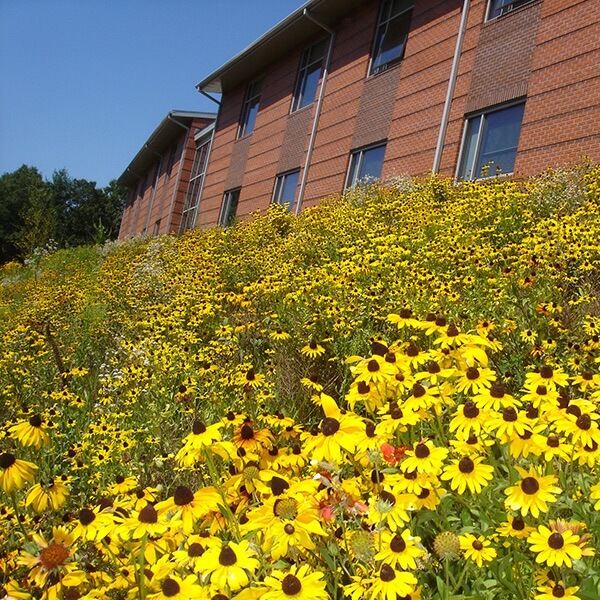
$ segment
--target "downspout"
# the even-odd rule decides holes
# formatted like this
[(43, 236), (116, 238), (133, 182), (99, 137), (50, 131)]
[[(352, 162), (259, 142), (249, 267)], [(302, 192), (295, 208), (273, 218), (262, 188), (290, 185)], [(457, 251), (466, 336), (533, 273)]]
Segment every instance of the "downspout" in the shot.
[(438, 139), (433, 162), (432, 171), (435, 174), (439, 172), (441, 160), (450, 113), (451, 106), (457, 77), (460, 58), (462, 51), (462, 47), (467, 26), (468, 15), (470, 7), (470, 0), (464, 0), (461, 18), (451, 70), (449, 82), (443, 112)]
[(336, 36), (335, 31), (324, 24), (309, 13), (308, 9), (303, 9), (303, 16), (305, 16), (316, 24), (330, 34), (330, 41), (321, 79), (321, 84), (317, 101), (313, 123), (308, 146), (306, 159), (301, 181), (295, 213), (297, 215), (299, 214), (302, 204), (307, 183), (308, 174), (314, 147), (315, 139), (323, 101), (326, 83), (329, 71), (334, 44)]
[(172, 117), (170, 112), (167, 117), (169, 120), (183, 128), (186, 132), (186, 136), (184, 141), (179, 164), (178, 171), (173, 193), (167, 221), (166, 232), (169, 233), (171, 225), (172, 217), (182, 170), (186, 150), (189, 139), (189, 134), (190, 128), (179, 121)]

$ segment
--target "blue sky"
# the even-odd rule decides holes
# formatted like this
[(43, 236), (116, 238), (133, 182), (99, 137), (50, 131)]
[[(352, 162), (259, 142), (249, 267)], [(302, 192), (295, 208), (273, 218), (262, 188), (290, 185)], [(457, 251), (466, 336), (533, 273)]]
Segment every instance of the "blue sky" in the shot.
[(120, 175), (155, 128), (170, 110), (216, 111), (217, 106), (196, 91), (196, 84), (296, 9), (304, 4), (306, 0), (0, 0), (0, 174), (14, 171), (23, 164), (37, 167), (46, 179), (56, 170), (65, 168), (72, 177), (95, 181), (100, 188)]

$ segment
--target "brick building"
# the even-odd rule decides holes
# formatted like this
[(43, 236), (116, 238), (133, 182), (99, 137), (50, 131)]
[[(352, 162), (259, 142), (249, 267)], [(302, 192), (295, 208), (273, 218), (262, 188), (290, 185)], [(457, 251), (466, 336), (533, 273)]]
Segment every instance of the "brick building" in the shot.
[(227, 225), (235, 216), (243, 217), (274, 202), (288, 203), (294, 212), (367, 176), (386, 178), (403, 174), (421, 174), (431, 171), (466, 179), (499, 172), (525, 176), (588, 157), (600, 161), (600, 2), (590, 0), (311, 0), (197, 85), (199, 92), (221, 101), (196, 226)]
[(216, 114), (184, 111), (170, 111), (142, 147), (118, 180), (119, 185), (127, 188), (129, 192), (118, 238), (124, 239), (139, 235), (157, 235), (165, 233), (182, 233), (195, 222), (210, 150)]

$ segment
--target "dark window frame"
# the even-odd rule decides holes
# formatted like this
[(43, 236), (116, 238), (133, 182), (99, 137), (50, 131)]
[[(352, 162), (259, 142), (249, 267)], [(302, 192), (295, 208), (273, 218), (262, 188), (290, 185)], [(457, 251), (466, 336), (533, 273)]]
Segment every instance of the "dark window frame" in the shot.
[(238, 139), (250, 134), (254, 131), (256, 120), (258, 114), (264, 79), (262, 77), (255, 80), (248, 85), (241, 113), (238, 131)]
[[(523, 121), (526, 100), (522, 98), (515, 101), (481, 110), (466, 117), (456, 173), (456, 179), (468, 181), (478, 180), (500, 175), (511, 175), (514, 171), (514, 165), (518, 150)], [(493, 145), (498, 140), (488, 139), (489, 132), (495, 133), (489, 127), (490, 123), (503, 115), (507, 117), (508, 111), (512, 111), (514, 115), (520, 117), (516, 121), (508, 122), (508, 126), (516, 126), (518, 121), (518, 130), (516, 137), (515, 144), (498, 148)], [(511, 164), (510, 170), (500, 171), (491, 172), (493, 161), (482, 162), (484, 158), (495, 154), (501, 156), (503, 160), (508, 156)], [(497, 125), (496, 132), (500, 129)]]
[[(287, 205), (288, 210), (292, 210), (296, 202), (296, 195), (298, 188), (300, 169), (298, 168), (278, 174), (276, 177), (272, 199), (272, 203), (276, 203), (283, 206)], [(286, 191), (290, 191), (288, 184), (293, 181), (293, 196), (291, 200), (285, 200)]]
[[(382, 4), (374, 41), (372, 48), (369, 75), (376, 75), (402, 62), (405, 52), (410, 30), (414, 5), (413, 0), (385, 0)], [(394, 42), (391, 48), (385, 48), (389, 35), (394, 33), (391, 26), (399, 27), (403, 39)], [(395, 54), (384, 60), (385, 54), (391, 52)]]
[(239, 202), (241, 187), (238, 187), (225, 191), (222, 202), (218, 220), (218, 225), (225, 228), (232, 226), (237, 215), (237, 210)]
[(186, 196), (182, 213), (179, 233), (182, 234), (195, 226), (205, 177), (207, 169), (212, 139), (212, 134), (207, 137), (203, 137), (199, 140), (196, 148)]
[(486, 22), (508, 14), (524, 5), (534, 2), (534, 0), (489, 0), (486, 15)]
[[(311, 104), (315, 101), (317, 91), (323, 68), (323, 63), (327, 46), (327, 38), (323, 38), (304, 50), (301, 60), (292, 100), (291, 113), (295, 112)], [(307, 84), (314, 82), (314, 86), (311, 86), (307, 94)], [(316, 76), (316, 80), (311, 78)]]
[[(347, 173), (345, 188), (349, 188), (361, 183), (365, 178), (370, 177), (377, 180), (381, 178), (381, 172), (385, 159), (385, 153), (387, 145), (387, 141), (382, 141), (362, 147), (353, 150), (350, 155), (350, 160)], [(375, 175), (362, 172), (365, 165), (365, 156), (371, 152), (380, 150), (383, 149), (383, 154), (380, 161), (379, 174)]]

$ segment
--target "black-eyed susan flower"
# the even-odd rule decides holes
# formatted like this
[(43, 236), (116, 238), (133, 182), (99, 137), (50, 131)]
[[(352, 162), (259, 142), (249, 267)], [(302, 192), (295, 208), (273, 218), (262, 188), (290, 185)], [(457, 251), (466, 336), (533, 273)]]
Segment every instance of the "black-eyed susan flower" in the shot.
[(426, 552), (421, 544), (421, 538), (417, 536), (412, 536), (410, 530), (406, 529), (404, 531), (395, 533), (385, 530), (381, 532), (381, 539), (380, 550), (375, 556), (375, 560), (384, 562), (396, 568), (408, 570), (417, 568), (417, 560), (425, 555)]
[(304, 452), (315, 461), (341, 462), (343, 456), (342, 451), (353, 453), (357, 443), (357, 437), (364, 430), (364, 424), (358, 416), (350, 412), (342, 412), (338, 407), (334, 399), (322, 392), (318, 400), (325, 414), (325, 418), (321, 421), (318, 434), (311, 436), (303, 434), (302, 438), (305, 444)]
[(309, 566), (305, 564), (301, 566), (292, 565), (288, 571), (282, 571), (274, 570), (264, 579), (264, 583), (268, 590), (265, 594), (261, 596), (262, 600), (310, 600), (327, 599), (329, 596), (326, 590), (326, 583), (324, 579), (323, 573), (317, 571), (311, 572)]
[(530, 513), (537, 518), (541, 512), (548, 512), (548, 503), (556, 502), (556, 495), (563, 491), (556, 485), (557, 479), (554, 475), (541, 476), (534, 467), (530, 467), (529, 471), (516, 467), (522, 478), (516, 485), (510, 486), (504, 491), (507, 496), (505, 501), (505, 505), (509, 510), (518, 511), (524, 516)]
[(401, 598), (411, 594), (415, 589), (418, 582), (415, 576), (409, 572), (398, 570), (384, 562), (379, 569), (378, 574), (370, 579), (369, 594), (370, 598), (377, 598), (383, 600), (395, 600), (399, 597)]
[(208, 600), (209, 596), (206, 589), (198, 584), (196, 575), (189, 575), (184, 578), (171, 574), (162, 581), (160, 585), (160, 592), (148, 595), (148, 600), (190, 600), (195, 599)]
[(561, 599), (570, 600), (568, 599), (578, 600), (579, 598), (578, 594), (579, 586), (566, 587), (563, 582), (551, 582), (546, 585), (540, 586), (537, 589), (537, 593), (533, 596), (533, 600), (554, 600)]
[(548, 365), (543, 365), (538, 372), (527, 373), (525, 377), (526, 379), (525, 384), (529, 389), (533, 389), (539, 385), (543, 385), (547, 387), (565, 387), (568, 383), (568, 376), (561, 369), (553, 368)]
[(78, 512), (76, 525), (72, 532), (74, 540), (91, 541), (97, 541), (105, 537), (112, 529), (113, 523), (108, 513), (100, 512), (102, 507), (96, 506), (94, 509), (84, 508)]
[(402, 528), (409, 520), (409, 510), (414, 509), (414, 494), (409, 494), (395, 493), (389, 490), (384, 489), (377, 494), (373, 494), (369, 499), (369, 503), (368, 522), (373, 525), (380, 526), (385, 523), (391, 531), (396, 532)]
[(456, 432), (456, 436), (460, 439), (468, 438), (471, 433), (478, 435), (481, 433), (483, 425), (487, 422), (490, 416), (490, 410), (480, 409), (474, 401), (469, 400), (459, 407), (454, 414), (449, 426), (450, 432)]
[(446, 466), (440, 478), (445, 481), (450, 481), (450, 486), (452, 490), (456, 490), (459, 494), (463, 494), (467, 488), (472, 493), (480, 493), (483, 488), (493, 479), (493, 467), (484, 463), (483, 457), (473, 456), (465, 456), (461, 458), (453, 460), (450, 465)]
[(484, 389), (491, 387), (492, 384), (496, 377), (495, 373), (491, 369), (484, 367), (469, 366), (465, 370), (461, 372), (455, 383), (458, 392), (466, 393), (481, 394)]
[(320, 356), (325, 353), (325, 348), (315, 341), (313, 339), (311, 342), (301, 348), (300, 353), (311, 358), (315, 358)]
[(537, 553), (536, 562), (546, 564), (550, 567), (564, 565), (570, 568), (572, 565), (572, 561), (580, 559), (582, 555), (582, 551), (578, 544), (579, 536), (567, 529), (561, 533), (557, 531), (553, 531), (544, 525), (540, 525), (537, 530), (532, 532), (527, 539), (532, 551)]
[(184, 533), (189, 534), (193, 531), (196, 524), (202, 518), (206, 516), (212, 511), (217, 509), (218, 503), (222, 501), (221, 494), (212, 486), (208, 486), (200, 489), (195, 493), (187, 486), (179, 485), (174, 491), (173, 496), (166, 500), (156, 504), (155, 508), (159, 515), (166, 513), (169, 521), (181, 521), (181, 528)]
[(211, 584), (219, 589), (224, 589), (228, 588), (234, 591), (238, 590), (248, 585), (250, 576), (259, 568), (260, 564), (255, 557), (255, 552), (251, 549), (248, 541), (243, 540), (238, 543), (234, 542), (224, 543), (219, 540), (203, 554), (199, 569), (202, 575), (210, 579)]
[(70, 494), (69, 487), (59, 478), (44, 482), (38, 483), (32, 486), (28, 491), (26, 499), (26, 506), (31, 506), (36, 513), (41, 513), (49, 509), (54, 510), (58, 510), (64, 506)]
[(417, 442), (412, 449), (406, 451), (406, 457), (403, 463), (403, 469), (407, 471), (415, 470), (419, 472), (435, 476), (441, 472), (444, 461), (448, 454), (448, 449), (435, 446), (431, 440)]
[(460, 548), (464, 553), (465, 558), (474, 561), (481, 568), (484, 562), (489, 562), (497, 556), (497, 551), (491, 546), (491, 542), (483, 536), (476, 537), (472, 534), (467, 533), (459, 536), (460, 544)]
[(7, 452), (0, 454), (0, 489), (7, 493), (17, 490), (23, 489), (27, 483), (34, 480), (35, 472), (38, 468), (34, 463), (18, 459), (11, 453)]
[(506, 521), (500, 524), (500, 526), (496, 528), (496, 532), (500, 535), (509, 538), (526, 539), (535, 528), (526, 524), (521, 514), (516, 516), (508, 516)]
[(44, 425), (44, 420), (40, 414), (35, 414), (26, 421), (14, 425), (9, 428), (11, 435), (21, 443), (24, 447), (32, 447), (38, 450), (50, 444), (50, 439)]

